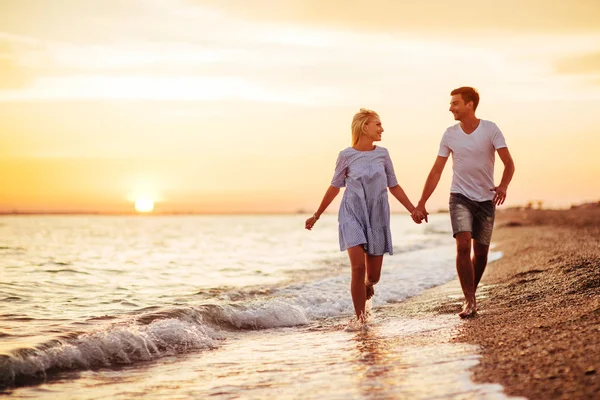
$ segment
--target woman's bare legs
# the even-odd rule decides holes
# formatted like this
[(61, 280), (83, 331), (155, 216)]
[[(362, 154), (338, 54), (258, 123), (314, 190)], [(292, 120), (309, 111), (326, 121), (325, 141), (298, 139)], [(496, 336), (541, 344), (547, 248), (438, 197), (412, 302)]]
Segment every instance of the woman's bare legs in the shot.
[(383, 259), (383, 255), (377, 255), (379, 256), (365, 254), (366, 264), (366, 277), (365, 281), (366, 291), (366, 299), (368, 300), (373, 297), (374, 293), (373, 286), (379, 282), (380, 278)]
[(351, 283), (351, 293), (355, 311), (358, 320), (364, 320), (366, 297), (365, 277), (366, 273), (366, 258), (364, 249), (362, 245), (354, 246), (347, 249), (351, 265), (352, 272)]
[(378, 256), (368, 255), (361, 244), (347, 249), (350, 260), (352, 270), (351, 289), (352, 298), (357, 318), (360, 320), (364, 319), (366, 300), (370, 299), (374, 293), (373, 286), (378, 282), (380, 278), (383, 259), (383, 255)]

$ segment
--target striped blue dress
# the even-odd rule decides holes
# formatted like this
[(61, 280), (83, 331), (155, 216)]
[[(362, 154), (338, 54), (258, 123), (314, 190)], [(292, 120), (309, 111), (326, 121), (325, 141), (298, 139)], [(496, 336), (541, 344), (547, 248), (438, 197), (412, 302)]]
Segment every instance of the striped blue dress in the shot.
[(335, 171), (331, 184), (332, 186), (346, 188), (341, 202), (338, 216), (340, 251), (362, 244), (368, 254), (373, 255), (393, 254), (390, 226), (390, 212), (388, 200), (388, 187), (393, 187), (398, 185), (393, 166), (387, 149), (377, 146), (371, 151), (359, 151), (349, 147), (340, 152), (336, 164)]

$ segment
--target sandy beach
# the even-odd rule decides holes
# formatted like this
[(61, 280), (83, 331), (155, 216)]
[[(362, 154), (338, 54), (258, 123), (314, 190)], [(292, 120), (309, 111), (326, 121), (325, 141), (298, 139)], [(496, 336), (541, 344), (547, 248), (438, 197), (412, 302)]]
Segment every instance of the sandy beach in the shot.
[[(495, 251), (503, 251), (503, 258), (489, 265), (478, 291), (478, 316), (463, 323), (452, 341), (479, 345), (482, 355), (480, 362), (473, 370), (474, 382), (499, 383), (504, 386), (506, 394), (534, 399), (600, 399), (600, 353), (598, 349), (600, 334), (600, 206), (568, 210), (512, 210), (498, 213), (494, 235)], [(460, 302), (445, 296), (449, 288), (458, 289), (458, 282), (454, 281), (430, 292), (418, 301), (421, 305), (428, 304), (442, 314), (460, 312)], [(435, 306), (435, 298), (446, 298), (439, 306)]]

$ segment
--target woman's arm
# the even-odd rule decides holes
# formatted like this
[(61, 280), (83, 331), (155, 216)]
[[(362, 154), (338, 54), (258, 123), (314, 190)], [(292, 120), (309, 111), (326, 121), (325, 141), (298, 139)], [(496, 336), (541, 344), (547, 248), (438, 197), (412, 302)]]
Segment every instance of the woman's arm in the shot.
[(311, 217), (306, 220), (305, 225), (305, 229), (311, 230), (314, 225), (321, 215), (327, 208), (335, 198), (340, 191), (340, 187), (330, 186), (327, 190), (325, 194), (317, 211)]
[(413, 210), (414, 212), (415, 207), (409, 199), (400, 185), (395, 185), (397, 186), (391, 187), (389, 189), (390, 193), (412, 214)]

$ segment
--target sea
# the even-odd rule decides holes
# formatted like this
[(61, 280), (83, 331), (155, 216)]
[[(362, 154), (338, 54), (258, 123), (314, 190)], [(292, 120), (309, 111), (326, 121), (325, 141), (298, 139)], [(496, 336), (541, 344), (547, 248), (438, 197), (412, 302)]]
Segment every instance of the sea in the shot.
[[(454, 244), (448, 214), (432, 214), (429, 223), (417, 225), (405, 214), (393, 214), (391, 219), (394, 254), (384, 256), (382, 277), (369, 304), (369, 320), (363, 325), (354, 324), (350, 287), (350, 270), (347, 253), (339, 250), (336, 214), (324, 214), (311, 232), (304, 229), (305, 215), (139, 215), (125, 216), (75, 215), (28, 215), (0, 217), (0, 396), (24, 399), (506, 399), (501, 385), (473, 383), (470, 369), (480, 361), (477, 346), (454, 343), (451, 339), (463, 322), (455, 315), (405, 315), (401, 312), (404, 302), (428, 289), (456, 280)], [(492, 251), (491, 260), (502, 255)]]

